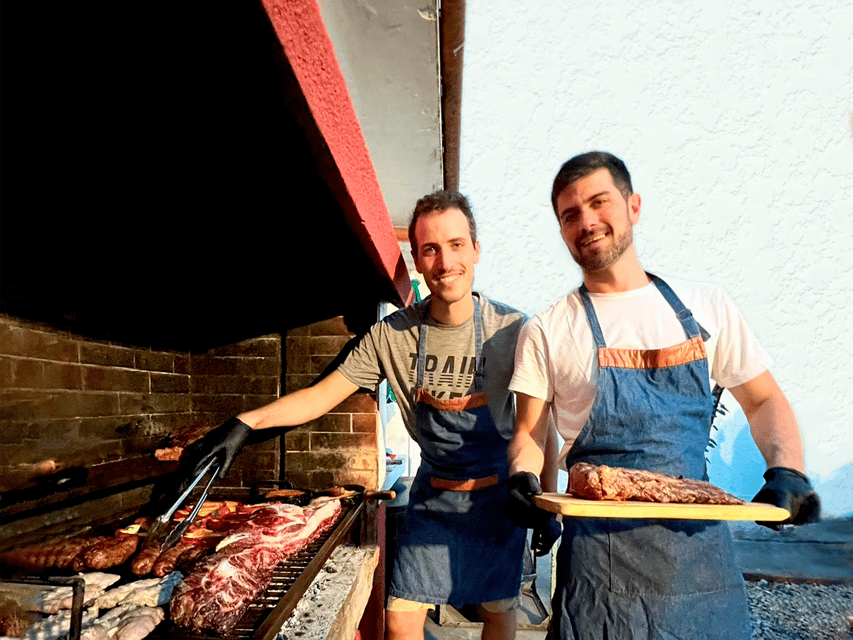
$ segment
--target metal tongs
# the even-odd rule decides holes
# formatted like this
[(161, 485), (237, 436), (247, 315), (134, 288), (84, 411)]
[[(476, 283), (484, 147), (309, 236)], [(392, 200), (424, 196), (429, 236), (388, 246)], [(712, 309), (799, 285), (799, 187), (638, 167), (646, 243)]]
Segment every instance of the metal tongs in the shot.
[[(221, 465), (217, 458), (212, 458), (193, 480), (187, 488), (167, 511), (158, 517), (150, 529), (144, 547), (148, 548), (157, 544), (162, 539), (160, 546), (160, 552), (165, 551), (175, 546), (192, 523), (207, 496), (211, 486), (218, 475)], [(174, 513), (183, 503), (208, 472), (211, 472), (211, 476), (190, 514), (164, 537), (168, 525)]]

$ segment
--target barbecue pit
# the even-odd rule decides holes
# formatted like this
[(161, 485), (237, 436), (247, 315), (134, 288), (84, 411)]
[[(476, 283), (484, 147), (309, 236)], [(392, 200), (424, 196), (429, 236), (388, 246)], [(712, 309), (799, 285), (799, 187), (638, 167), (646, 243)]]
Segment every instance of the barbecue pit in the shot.
[[(297, 606), (308, 588), (334, 553), (358, 560), (349, 590), (361, 593), (342, 592), (340, 607), (354, 599), (360, 601), (359, 611), (363, 611), (373, 585), (379, 554), (375, 541), (370, 542), (373, 526), (367, 519), (377, 517), (375, 498), (382, 495), (375, 492), (365, 492), (357, 487), (349, 487), (357, 490), (341, 500), (342, 510), (330, 528), (304, 548), (275, 567), (272, 581), (262, 596), (256, 599), (234, 629), (226, 635), (182, 629), (167, 620), (159, 624), (149, 638), (176, 638), (190, 640), (209, 638), (271, 640)], [(14, 505), (3, 502), (4, 522), (36, 517), (35, 511), (47, 520), (62, 507), (63, 497), (54, 495), (49, 507), (40, 506), (30, 490), (32, 512), (23, 502)], [(41, 576), (4, 572), (3, 579), (34, 584), (70, 584), (81, 579), (73, 571), (53, 569)], [(235, 500), (249, 504), (257, 501), (265, 490), (252, 492), (232, 490), (209, 496), (211, 500)], [(70, 640), (74, 640), (79, 637), (83, 598), (75, 592)], [(131, 574), (128, 562), (105, 571), (122, 576), (116, 586), (141, 579)], [(347, 612), (336, 612), (328, 607), (321, 614), (327, 618)], [(102, 525), (91, 529), (92, 534), (110, 532)], [(64, 498), (75, 501), (75, 490), (66, 490)], [(119, 528), (124, 522), (116, 522), (112, 528)], [(359, 618), (349, 623), (358, 625)], [(348, 632), (353, 633), (356, 627), (352, 627)]]
[[(197, 434), (231, 415), (313, 382), (335, 359), (352, 337), (342, 316), (289, 330), (283, 336), (269, 335), (199, 352), (169, 350), (98, 340), (42, 324), (0, 315), (0, 366), (6, 362), (3, 414), (5, 431), (0, 468), (0, 553), (48, 540), (117, 529), (146, 511), (157, 487), (177, 469), (177, 462), (156, 460), (154, 452), (189, 434)], [(303, 619), (334, 622), (331, 633), (351, 631), (364, 621), (363, 638), (382, 638), (384, 587), (384, 504), (365, 500), (351, 520), (340, 525), (314, 556), (289, 563), (274, 582), (276, 592), (255, 608), (258, 618), (241, 631), (244, 638), (255, 625), (266, 625), (257, 637), (270, 637), (297, 606)], [(361, 391), (307, 429), (296, 429), (276, 440), (243, 448), (226, 480), (215, 482), (211, 496), (257, 496), (285, 481), (307, 489), (321, 489), (330, 485), (361, 484), (368, 492), (381, 488), (386, 454), (374, 395)], [(301, 602), (303, 590), (340, 556), (347, 559), (349, 585), (343, 585), (341, 599), (314, 604)], [(311, 608), (322, 605), (322, 614), (311, 615)], [(155, 631), (162, 637), (170, 637), (171, 631)], [(68, 578), (70, 574), (47, 577)]]

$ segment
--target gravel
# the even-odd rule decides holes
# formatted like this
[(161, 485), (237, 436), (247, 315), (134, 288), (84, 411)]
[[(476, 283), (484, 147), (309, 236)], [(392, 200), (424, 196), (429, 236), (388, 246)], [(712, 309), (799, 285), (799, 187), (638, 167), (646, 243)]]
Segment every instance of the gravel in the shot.
[(753, 640), (853, 640), (853, 585), (823, 585), (807, 583), (798, 583), (747, 581), (746, 585), (753, 625)]

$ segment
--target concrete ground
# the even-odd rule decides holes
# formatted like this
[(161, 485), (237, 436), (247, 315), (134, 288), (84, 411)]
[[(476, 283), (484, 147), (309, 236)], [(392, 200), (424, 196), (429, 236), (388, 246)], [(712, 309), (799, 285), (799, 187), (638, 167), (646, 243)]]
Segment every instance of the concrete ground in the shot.
[[(796, 527), (785, 527), (782, 531), (776, 532), (753, 523), (739, 522), (730, 523), (735, 544), (736, 560), (746, 579), (778, 581), (853, 585), (853, 517), (826, 519), (818, 523)], [(481, 626), (469, 620), (450, 607), (427, 620), (425, 640), (479, 640)], [(517, 640), (544, 640), (547, 618), (539, 615), (529, 584), (524, 597)], [(536, 575), (536, 592), (549, 613), (550, 609), (550, 581), (551, 565), (547, 557), (538, 561)]]
[[(439, 625), (429, 618), (425, 627), (425, 640), (479, 640), (481, 636), (481, 627), (465, 627), (443, 626)], [(545, 636), (545, 631), (534, 631), (519, 629), (516, 636), (516, 640), (544, 640)]]
[[(552, 556), (536, 559), (535, 573), (532, 566), (525, 570), (528, 574), (523, 582), (522, 589), (521, 605), (518, 612), (517, 640), (543, 640), (550, 617), (551, 574), (553, 569)], [(477, 617), (474, 611), (458, 611), (452, 607), (442, 606), (427, 621), (425, 629), (425, 640), (479, 640), (482, 627), (479, 623), (470, 621)]]
[(853, 517), (825, 519), (817, 523), (795, 527), (787, 526), (781, 531), (776, 532), (753, 523), (731, 522), (737, 561), (746, 578), (798, 582), (812, 582), (820, 584), (840, 584), (853, 585)]

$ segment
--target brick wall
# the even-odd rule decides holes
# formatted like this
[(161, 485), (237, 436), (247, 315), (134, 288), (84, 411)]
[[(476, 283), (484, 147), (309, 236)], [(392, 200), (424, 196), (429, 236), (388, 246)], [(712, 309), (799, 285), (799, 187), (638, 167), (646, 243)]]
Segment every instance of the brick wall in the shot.
[[(86, 484), (68, 494), (81, 497), (55, 510), (27, 512), (11, 511), (0, 531), (0, 550), (60, 533), (69, 534), (138, 514), (151, 498), (151, 487), (134, 481), (146, 478), (152, 465), (160, 464), (152, 456), (154, 449), (168, 443), (169, 436), (190, 428), (205, 429), (237, 413), (271, 402), (281, 394), (282, 339), (274, 334), (197, 354), (153, 350), (100, 342), (0, 315), (0, 489), (26, 487), (21, 473), (33, 463), (54, 458), (61, 468), (85, 466), (89, 473)], [(298, 486), (321, 488), (334, 484), (359, 484), (373, 490), (384, 480), (384, 444), (373, 394), (358, 392), (322, 418), (286, 434), (286, 478)], [(340, 318), (290, 331), (286, 338), (288, 392), (309, 385), (334, 359), (351, 337)], [(281, 438), (242, 449), (227, 478), (216, 486), (247, 486), (281, 478)], [(108, 488), (92, 493), (90, 487)]]
[[(384, 465), (384, 445), (374, 393), (357, 392), (324, 416), (286, 434), (285, 477), (295, 485), (313, 488), (321, 488), (334, 484), (359, 484), (373, 490), (383, 481)], [(336, 357), (353, 336), (339, 317), (288, 331), (286, 339), (287, 362), (285, 375), (286, 389), (289, 393), (310, 385)], [(379, 451), (383, 462), (381, 467)]]
[[(281, 393), (282, 341), (279, 335), (270, 335), (214, 349), (202, 354), (193, 354), (190, 359), (192, 372), (190, 390), (193, 406), (193, 419), (198, 424), (215, 425), (235, 414), (267, 404), (278, 398)], [(267, 480), (278, 480), (280, 476), (280, 438), (245, 447), (236, 459), (223, 484), (249, 486)]]
[[(148, 455), (181, 429), (215, 424), (236, 413), (274, 400), (280, 392), (281, 337), (267, 336), (220, 348), (201, 354), (160, 351), (99, 342), (0, 315), (0, 455), (0, 476), (15, 479), (26, 465), (53, 458), (63, 466), (95, 464)], [(228, 484), (249, 484), (261, 480), (279, 478), (278, 441), (247, 448), (232, 468)]]

